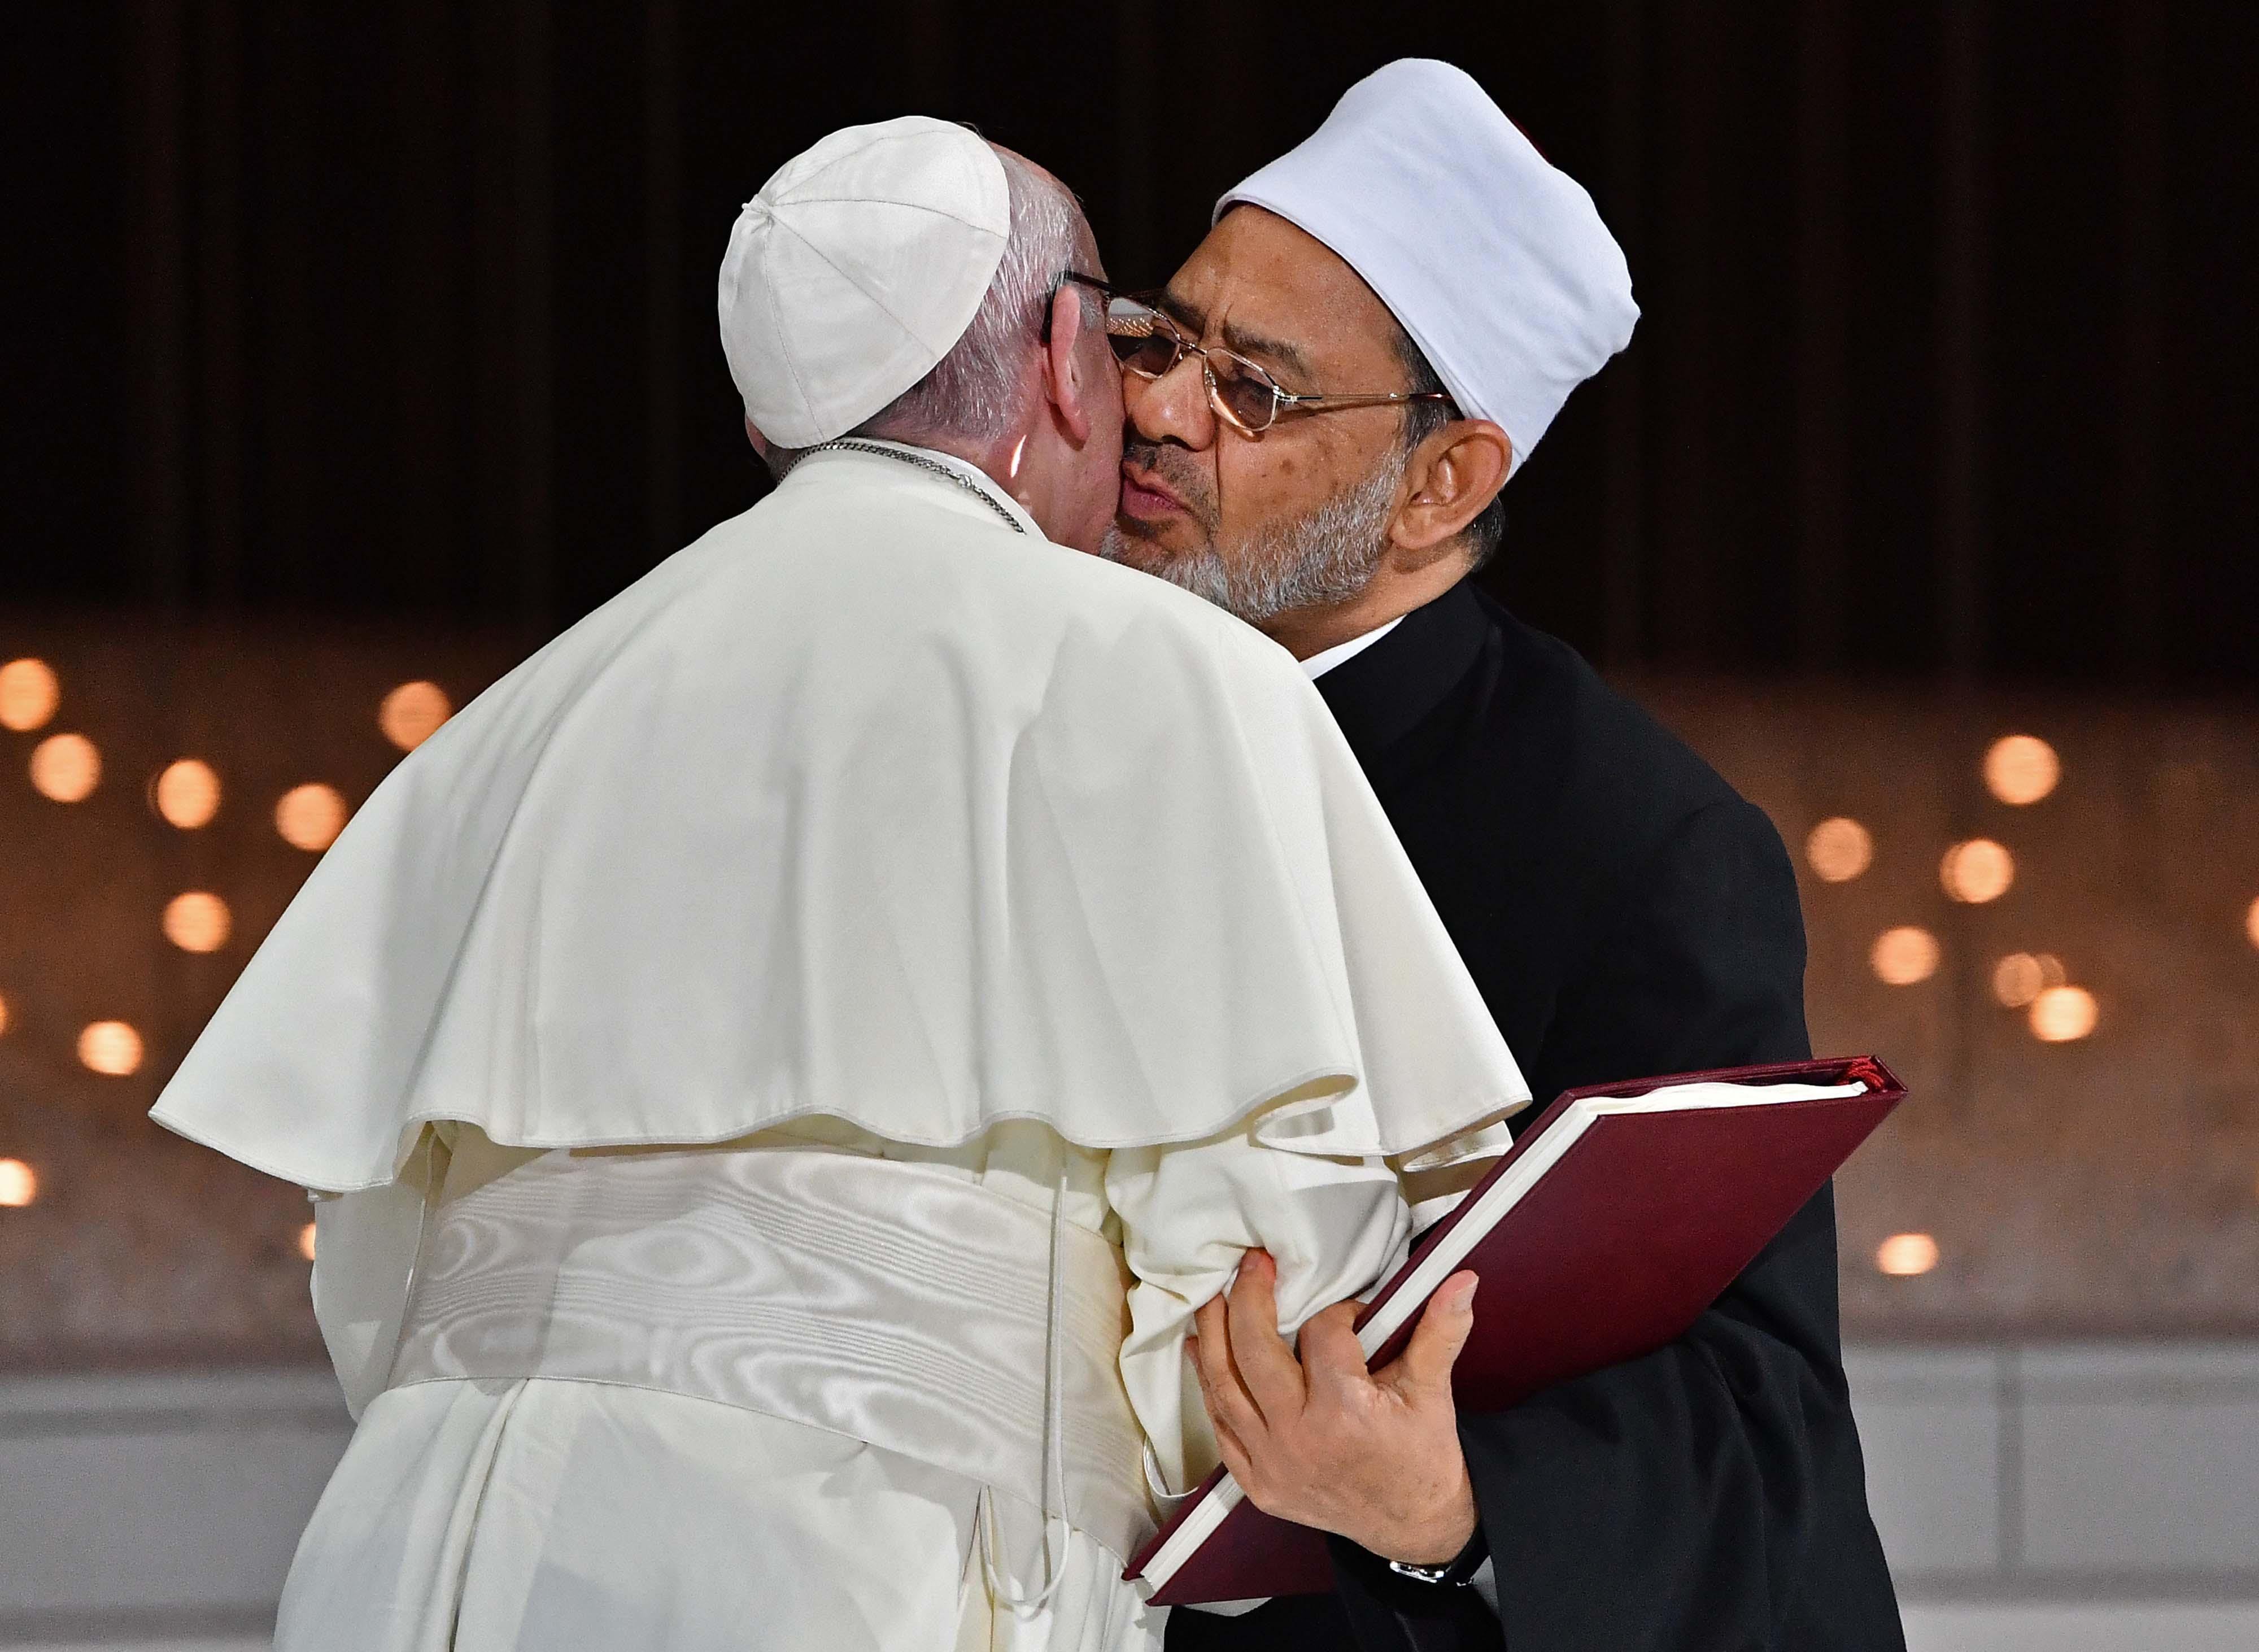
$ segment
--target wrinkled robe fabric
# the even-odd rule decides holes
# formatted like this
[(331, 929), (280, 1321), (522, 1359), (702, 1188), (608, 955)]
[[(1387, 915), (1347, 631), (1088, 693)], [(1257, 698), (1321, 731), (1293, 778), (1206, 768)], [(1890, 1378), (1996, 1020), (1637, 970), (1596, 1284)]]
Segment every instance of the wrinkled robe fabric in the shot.
[(1354, 1156), (1410, 1154), (1521, 1106), (1528, 1091), (1322, 701), (1285, 651), (1185, 591), (1040, 539), (1016, 505), (967, 466), (967, 487), (888, 456), (834, 451), (805, 458), (771, 496), (675, 555), (489, 687), (396, 767), (326, 853), (159, 1099), (157, 1122), (282, 1178), (340, 1193), (392, 1183), (427, 1122), (460, 1120), (509, 1144), (552, 1147), (723, 1141), (813, 1114), (844, 1118), (887, 1140), (944, 1146), (1025, 1117), (1097, 1149), (1202, 1139), (1263, 1108), (1270, 1137), (1295, 1151)]
[(1119, 1373), (1164, 1494), (1195, 1482), (1214, 1453), (1180, 1352), (1188, 1316), (1255, 1243), (1279, 1257), (1285, 1326), (1372, 1281), (1402, 1245), (1400, 1172), (1497, 1150), (1528, 1090), (1325, 708), (1286, 653), (1185, 592), (1042, 542), (1019, 508), (969, 468), (927, 453), (959, 481), (880, 455), (830, 452), (807, 459), (767, 501), (683, 551), (488, 690), (398, 766), (326, 855), (160, 1100), (160, 1122), (319, 1193), (317, 1310), (360, 1426), (298, 1550), (277, 1632), (285, 1648), (1145, 1647), (1160, 1621), (1118, 1577), (1124, 1556), (894, 1436), (874, 1438), (685, 1394), (525, 1373), (391, 1384), (425, 1218), (463, 1178), (603, 1150), (839, 1152), (948, 1170), (1120, 1245), (1130, 1276)]
[[(357, 1193), (317, 1202), (317, 1309), (360, 1418), (354, 1438), (303, 1539), (282, 1599), (278, 1648), (370, 1652), (603, 1648), (1099, 1648), (1158, 1647), (1165, 1617), (1120, 1577), (1128, 1557), (1084, 1531), (1054, 1529), (1048, 1555), (1043, 1510), (932, 1462), (876, 1421), (852, 1434), (650, 1388), (542, 1378), (385, 1383), (396, 1322), (373, 1328), (355, 1314), (403, 1300), (423, 1203)], [(1215, 1462), (1215, 1444), (1181, 1352), (1192, 1311), (1225, 1283), (1244, 1249), (1259, 1243), (1280, 1260), (1281, 1322), (1290, 1332), (1316, 1309), (1363, 1289), (1400, 1257), (1409, 1224), (1395, 1169), (1385, 1162), (1283, 1153), (1259, 1142), (1252, 1122), (1204, 1143), (1104, 1151), (1079, 1148), (1035, 1122), (1002, 1124), (972, 1143), (941, 1150), (887, 1143), (836, 1120), (808, 1120), (704, 1152), (847, 1155), (958, 1179), (1048, 1216), (1062, 1186), (1061, 1219), (1121, 1246), (1133, 1278), (1120, 1371), (1164, 1495), (1194, 1485)], [(435, 1207), (549, 1155), (494, 1145), (471, 1126), (434, 1132)], [(965, 1277), (956, 1287), (977, 1302), (983, 1281)], [(1054, 1581), (1040, 1610), (1014, 1610)]]

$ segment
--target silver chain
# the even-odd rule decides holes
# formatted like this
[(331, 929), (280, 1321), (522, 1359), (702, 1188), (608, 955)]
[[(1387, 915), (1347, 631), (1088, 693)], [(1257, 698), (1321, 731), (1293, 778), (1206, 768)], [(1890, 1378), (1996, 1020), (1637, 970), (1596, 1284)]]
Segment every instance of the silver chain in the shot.
[(1026, 529), (1014, 515), (980, 487), (947, 466), (923, 455), (872, 443), (843, 438), (816, 445), (806, 450), (803, 455), (829, 451), (850, 451), (893, 459), (931, 473), (951, 481), (980, 501), (1016, 533), (1025, 534)]

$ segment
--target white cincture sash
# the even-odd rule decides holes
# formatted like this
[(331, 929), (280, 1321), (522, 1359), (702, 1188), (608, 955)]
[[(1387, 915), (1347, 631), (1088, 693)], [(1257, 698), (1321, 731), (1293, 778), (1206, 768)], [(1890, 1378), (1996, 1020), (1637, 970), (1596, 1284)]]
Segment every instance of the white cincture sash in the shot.
[[(1119, 1250), (1094, 1232), (930, 1167), (816, 1150), (552, 1151), (432, 1209), (389, 1385), (460, 1378), (555, 1378), (639, 1386), (712, 1401), (841, 1434), (954, 1472), (1054, 1512), (1125, 1557), (1154, 1529), (1143, 1470), (1143, 1439), (1118, 1373), (1129, 1278)], [(1046, 1410), (1058, 1419), (1057, 1461), (1046, 1465)], [(1047, 1360), (1047, 1324), (1055, 1307), (1061, 1346)], [(1047, 1371), (1058, 1384), (1056, 1406), (1047, 1407)]]

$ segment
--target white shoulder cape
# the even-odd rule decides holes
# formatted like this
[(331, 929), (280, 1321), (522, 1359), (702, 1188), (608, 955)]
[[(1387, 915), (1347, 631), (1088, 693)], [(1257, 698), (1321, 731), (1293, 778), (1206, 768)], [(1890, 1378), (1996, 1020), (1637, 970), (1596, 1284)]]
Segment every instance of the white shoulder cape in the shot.
[(810, 457), (767, 501), (706, 535), (510, 673), (396, 767), (318, 865), (160, 1098), (157, 1121), (260, 1169), (314, 1188), (343, 1192), (390, 1183), (426, 1122), (454, 1119), (528, 1148), (721, 1141), (815, 1113), (908, 1143), (951, 1144), (1007, 1118), (1038, 1118), (1090, 1149), (1202, 1138), (1274, 1102), (1263, 1136), (1310, 1153), (1411, 1155), (1493, 1121), (1529, 1099), (1519, 1072), (1329, 712), (1286, 652), (1194, 596), (1144, 575), (1019, 534), (955, 483), (885, 457), (836, 452)]

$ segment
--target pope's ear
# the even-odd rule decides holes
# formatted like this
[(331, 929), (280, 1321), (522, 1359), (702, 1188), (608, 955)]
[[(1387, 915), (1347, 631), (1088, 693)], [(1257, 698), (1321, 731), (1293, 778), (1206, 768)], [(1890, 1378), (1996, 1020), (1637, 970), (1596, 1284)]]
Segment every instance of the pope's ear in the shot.
[(1076, 283), (1063, 281), (1051, 300), (1047, 334), (1044, 345), (1044, 370), (1046, 391), (1067, 434), (1078, 445), (1091, 436), (1095, 397), (1101, 388), (1093, 379), (1087, 336), (1091, 328), (1082, 293)]
[(743, 424), (748, 440), (758, 456), (765, 462), (770, 461), (772, 445), (748, 417)]
[(1400, 549), (1415, 552), (1434, 551), (1456, 538), (1497, 495), (1506, 481), (1512, 460), (1512, 444), (1501, 427), (1489, 420), (1456, 420), (1422, 441), (1407, 471), (1409, 491), (1392, 525), (1390, 539)]

